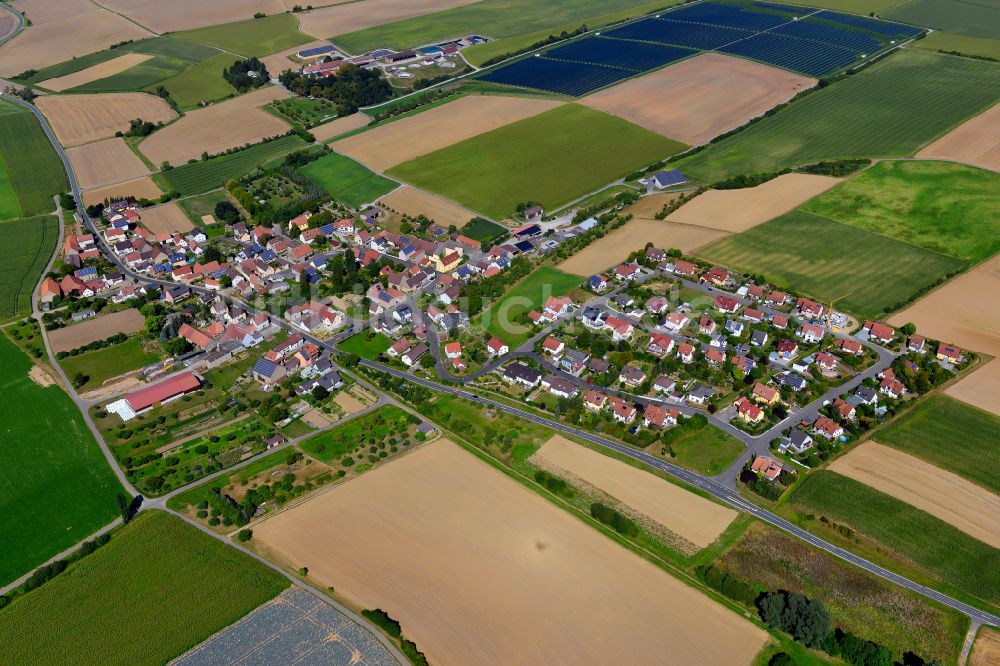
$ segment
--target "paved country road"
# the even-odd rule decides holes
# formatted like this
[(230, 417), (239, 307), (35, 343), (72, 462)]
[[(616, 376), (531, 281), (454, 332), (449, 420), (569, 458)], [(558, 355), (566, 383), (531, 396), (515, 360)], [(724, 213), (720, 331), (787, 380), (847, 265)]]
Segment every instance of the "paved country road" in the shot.
[[(839, 547), (835, 546), (739, 496), (735, 490), (724, 485), (715, 479), (704, 477), (627, 446), (560, 422), (551, 420), (503, 403), (473, 394), (460, 388), (421, 378), (380, 363), (362, 360), (362, 365), (391, 375), (401, 380), (418, 384), (434, 391), (443, 392), (465, 398), (557, 431), (566, 433), (614, 451), (662, 471), (709, 494), (738, 510), (743, 511), (814, 546), (869, 572), (956, 610), (981, 623), (1000, 626), (1000, 617), (960, 601), (938, 591), (919, 584)], [(81, 219), (98, 240), (98, 246), (121, 272), (140, 282), (157, 286), (175, 286), (173, 282), (153, 279), (132, 271), (107, 246), (86, 214), (78, 184), (70, 162), (43, 115), (33, 106), (17, 98), (2, 96), (28, 109), (36, 116), (50, 141), (64, 163)], [(334, 345), (308, 334), (279, 318), (273, 318), (274, 323), (335, 354), (341, 354)], [(243, 302), (201, 287), (188, 286), (195, 293), (219, 296), (232, 304), (237, 304), (256, 314), (257, 309)], [(234, 545), (231, 541), (201, 527), (214, 536)], [(98, 432), (98, 441), (106, 448)]]

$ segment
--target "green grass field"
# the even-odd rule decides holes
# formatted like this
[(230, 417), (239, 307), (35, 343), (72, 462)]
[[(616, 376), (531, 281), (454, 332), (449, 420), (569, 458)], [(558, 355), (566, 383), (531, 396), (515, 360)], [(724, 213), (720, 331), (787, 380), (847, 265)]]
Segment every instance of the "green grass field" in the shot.
[(352, 353), (362, 358), (370, 360), (375, 360), (391, 346), (391, 341), (381, 333), (377, 333), (369, 340), (367, 332), (361, 332), (350, 337), (337, 345), (338, 349), (348, 353)]
[(956, 52), (969, 55), (986, 57), (1000, 60), (1000, 40), (986, 39), (953, 34), (945, 32), (933, 32), (915, 44), (918, 48), (935, 51), (939, 50)]
[(158, 174), (157, 179), (167, 192), (173, 190), (180, 192), (182, 196), (201, 194), (222, 187), (227, 180), (241, 176), (262, 163), (305, 146), (305, 142), (299, 136), (285, 136), (274, 140), (258, 144), (232, 154), (180, 166)]
[(359, 163), (336, 153), (331, 153), (296, 170), (324, 189), (332, 196), (355, 208), (372, 202), (395, 189), (399, 185), (390, 179), (375, 174)]
[(688, 431), (670, 445), (677, 457), (669, 458), (671, 462), (704, 475), (711, 476), (722, 473), (735, 458), (744, 452), (745, 448), (739, 440), (715, 427), (708, 426), (700, 429)]
[(746, 231), (713, 244), (698, 253), (701, 257), (747, 273), (760, 273), (784, 288), (791, 288), (826, 302), (838, 298), (838, 307), (863, 317), (871, 318), (896, 309), (921, 289), (964, 267), (964, 262), (880, 235), (802, 212), (792, 212)]
[(205, 226), (201, 218), (205, 215), (214, 215), (214, 210), (217, 203), (228, 199), (224, 190), (219, 189), (205, 194), (192, 196), (178, 200), (178, 204), (185, 213), (192, 223), (199, 227)]
[(0, 194), (12, 191), (17, 204), (10, 200), (9, 195), (4, 197), (5, 202), (0, 204), (1, 219), (32, 216), (52, 211), (55, 206), (51, 196), (68, 189), (68, 183), (63, 166), (34, 116), (28, 111), (6, 102), (0, 102), (0, 109), (6, 109), (0, 116)]
[(830, 471), (821, 470), (812, 473), (793, 492), (788, 503), (801, 514), (811, 513), (824, 516), (840, 524), (845, 524), (883, 546), (926, 575), (972, 596), (994, 605), (1000, 602), (1000, 549), (993, 548), (919, 509), (853, 480)]
[(337, 107), (331, 102), (322, 98), (311, 99), (304, 97), (293, 97), (284, 99), (276, 100), (265, 107), (294, 125), (309, 128), (337, 118)]
[(81, 372), (88, 377), (88, 381), (77, 389), (80, 393), (100, 387), (106, 380), (132, 370), (144, 367), (160, 359), (162, 355), (143, 350), (142, 341), (139, 337), (133, 337), (123, 343), (73, 356), (68, 356), (58, 362), (68, 377), (73, 378), (77, 372)]
[(105, 664), (164, 664), (239, 619), (289, 586), (288, 580), (244, 554), (168, 514), (152, 510), (138, 516), (133, 523), (114, 533), (111, 541), (38, 590), (18, 599), (0, 613), (0, 641), (24, 663), (86, 663), (97, 658)]
[(161, 82), (181, 109), (185, 110), (197, 107), (200, 102), (211, 102), (235, 95), (237, 91), (223, 78), (222, 71), (240, 58), (230, 53), (220, 53), (191, 67), (179, 74)]
[(190, 66), (190, 62), (181, 59), (164, 56), (154, 56), (153, 58), (133, 66), (117, 74), (90, 82), (73, 88), (70, 92), (81, 93), (101, 93), (135, 91), (152, 86), (164, 80), (178, 75)]
[(735, 175), (762, 172), (834, 158), (907, 156), (1000, 100), (1000, 68), (995, 64), (905, 48), (855, 75), (813, 93), (742, 131), (676, 163), (677, 167), (700, 181), (713, 182)]
[(567, 104), (460, 142), (393, 167), (388, 174), (441, 194), (494, 219), (506, 217), (523, 201), (537, 201), (550, 210), (597, 189), (634, 170), (682, 150), (683, 145), (616, 117), (575, 104)]
[(530, 322), (525, 323), (525, 315), (531, 310), (540, 310), (548, 296), (563, 296), (581, 284), (581, 277), (562, 272), (550, 266), (541, 266), (522, 280), (510, 287), (500, 300), (484, 311), (478, 322), (485, 330), (508, 343), (512, 349), (524, 342), (531, 335)]
[(1000, 4), (994, 0), (983, 0), (975, 3), (965, 0), (907, 0), (882, 13), (883, 18), (924, 26), (966, 36), (989, 39), (1000, 39)]
[(298, 30), (298, 20), (290, 13), (282, 13), (259, 19), (253, 19), (177, 32), (174, 37), (184, 40), (207, 45), (245, 56), (262, 56), (310, 41), (312, 39)]
[(399, 49), (480, 32), (496, 39), (547, 29), (555, 29), (567, 24), (574, 29), (591, 18), (615, 12), (623, 12), (637, 5), (649, 9), (635, 11), (625, 15), (637, 16), (657, 8), (674, 4), (680, 0), (662, 0), (658, 3), (642, 3), (635, 0), (553, 0), (543, 3), (526, 0), (485, 0), (475, 3), (338, 36), (331, 41), (354, 54), (380, 47)]
[[(28, 377), (32, 362), (4, 335), (0, 335), (0, 380), (4, 398), (0, 403), (0, 464), (5, 472), (0, 477), (0, 542), (5, 544), (3, 556), (0, 560), (0, 585), (8, 583), (86, 537), (118, 516), (115, 495), (121, 488), (74, 404), (60, 388), (53, 386), (43, 388)], [(7, 626), (8, 622), (0, 620), (0, 625)]]
[(934, 394), (872, 436), (880, 444), (894, 447), (961, 476), (988, 489), (1000, 495), (1000, 480), (995, 472), (1000, 464), (1000, 448), (996, 444), (997, 434), (1000, 430), (1000, 417), (942, 394)]
[(4, 240), (0, 247), (0, 319), (29, 312), (31, 308), (31, 296), (40, 276), (55, 248), (58, 237), (58, 225), (56, 217), (51, 215), (0, 222), (0, 236)]
[(881, 162), (803, 205), (801, 210), (856, 227), (869, 230), (972, 263), (976, 263), (1000, 251), (1000, 174), (972, 167), (945, 162), (917, 161), (889, 161)]
[(325, 431), (303, 441), (300, 446), (309, 455), (323, 462), (337, 461), (364, 444), (367, 437), (380, 438), (390, 432), (403, 433), (410, 421), (411, 416), (395, 405), (387, 405), (371, 413), (356, 418), (330, 430)]
[(491, 241), (507, 234), (508, 230), (507, 228), (482, 218), (476, 218), (471, 220), (460, 229), (460, 233), (475, 240), (482, 241)]

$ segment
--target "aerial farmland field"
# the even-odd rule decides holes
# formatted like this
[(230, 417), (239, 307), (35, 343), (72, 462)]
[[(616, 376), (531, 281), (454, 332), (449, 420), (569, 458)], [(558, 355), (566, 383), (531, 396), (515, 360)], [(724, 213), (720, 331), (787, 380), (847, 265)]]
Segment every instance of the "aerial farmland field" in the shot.
[(183, 109), (195, 108), (202, 102), (211, 102), (236, 94), (235, 90), (222, 76), (222, 71), (239, 59), (231, 53), (220, 53), (189, 68), (177, 75), (162, 81), (162, 85), (168, 90), (172, 99)]
[(69, 187), (62, 164), (34, 116), (29, 112), (6, 102), (0, 102), (0, 194), (11, 193), (13, 198), (4, 197), (0, 204), (0, 220), (51, 212), (54, 208), (52, 196)]
[(960, 0), (909, 0), (886, 10), (883, 14), (886, 18), (925, 26), (954, 34), (987, 39), (1000, 39), (1000, 5), (989, 0), (982, 2), (967, 2)]
[(1000, 101), (1000, 66), (991, 63), (909, 49), (896, 52), (857, 74), (808, 96), (736, 134), (710, 146), (697, 154), (679, 161), (675, 165), (698, 180), (712, 182), (739, 174), (763, 172), (835, 158), (908, 156), (972, 116)]
[(128, 130), (131, 120), (138, 118), (155, 123), (172, 121), (177, 115), (164, 100), (147, 93), (124, 93), (100, 94), (47, 95), (36, 99), (36, 105), (46, 117), (61, 144), (67, 148), (101, 139), (112, 138), (116, 132)]
[(784, 287), (794, 287), (825, 302), (838, 298), (837, 306), (847, 311), (868, 318), (897, 309), (917, 293), (965, 266), (962, 261), (867, 231), (801, 212), (794, 211), (742, 233), (722, 240), (698, 252), (703, 258), (745, 272), (760, 273)]
[[(422, 156), (388, 170), (389, 175), (443, 195), (495, 219), (501, 219), (512, 213), (519, 202), (538, 201), (547, 209), (553, 209), (597, 189), (635, 169), (678, 152), (683, 145), (610, 115), (570, 103)], [(569, 161), (562, 158), (569, 153), (575, 157)]]
[(182, 31), (175, 34), (178, 38), (211, 46), (244, 56), (262, 56), (310, 41), (310, 37), (298, 31), (298, 22), (293, 14), (287, 12), (258, 19), (252, 19)]
[(54, 216), (48, 215), (0, 222), (0, 232), (4, 241), (0, 246), (0, 319), (6, 319), (16, 315), (29, 312), (31, 308), (31, 295), (56, 246), (58, 238), (58, 222)]
[(260, 164), (305, 146), (305, 142), (299, 136), (284, 136), (277, 139), (261, 143), (231, 154), (180, 166), (161, 173), (159, 176), (170, 189), (178, 191), (183, 195), (200, 194), (223, 186), (227, 180), (241, 176)]
[(122, 72), (153, 57), (146, 54), (133, 53), (125, 54), (72, 73), (57, 77), (40, 81), (39, 86), (58, 92), (75, 88)]
[[(164, 663), (234, 622), (290, 585), (286, 579), (242, 553), (184, 523), (180, 519), (155, 510), (137, 516), (131, 524), (113, 533), (111, 540), (39, 590), (15, 601), (3, 611), (4, 622), (0, 623), (0, 641), (28, 662), (85, 661), (98, 654), (109, 664)], [(51, 632), (52, 626), (77, 627), (76, 631)], [(138, 612), (137, 604), (150, 605), (145, 612)], [(155, 612), (162, 607), (170, 612)]]
[(994, 130), (1000, 122), (1000, 103), (981, 114), (969, 120), (922, 150), (916, 156), (920, 158), (949, 160), (1000, 172), (1000, 135)]
[(358, 208), (367, 203), (373, 202), (397, 187), (397, 183), (374, 173), (358, 162), (337, 153), (331, 153), (297, 170), (317, 184), (331, 195), (353, 207)]
[(111, 138), (71, 148), (66, 151), (76, 174), (79, 186), (83, 189), (91, 189), (138, 178), (149, 174), (150, 170), (128, 146), (122, 138)]

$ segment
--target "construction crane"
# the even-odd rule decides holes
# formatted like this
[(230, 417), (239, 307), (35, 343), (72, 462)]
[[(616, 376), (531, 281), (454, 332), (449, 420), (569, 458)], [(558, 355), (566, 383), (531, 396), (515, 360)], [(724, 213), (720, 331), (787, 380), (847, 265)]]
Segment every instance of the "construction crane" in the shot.
[(834, 310), (834, 304), (838, 301), (848, 297), (853, 293), (853, 291), (849, 293), (833, 299), (829, 302), (826, 320), (827, 327), (833, 332), (838, 332), (838, 329), (835, 329), (833, 324), (832, 317)]

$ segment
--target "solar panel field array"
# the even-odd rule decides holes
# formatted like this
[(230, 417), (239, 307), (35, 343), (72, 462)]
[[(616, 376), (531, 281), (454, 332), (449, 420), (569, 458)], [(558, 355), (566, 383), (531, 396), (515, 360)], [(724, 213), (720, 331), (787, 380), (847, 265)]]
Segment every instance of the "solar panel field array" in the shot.
[(496, 68), (478, 76), (483, 80), (514, 86), (532, 88), (573, 96), (583, 95), (637, 74), (649, 71), (704, 51), (715, 51), (746, 58), (814, 77), (822, 77), (844, 69), (873, 56), (899, 39), (920, 34), (921, 28), (831, 11), (744, 0), (717, 0), (684, 6), (557, 46), (537, 55)]

